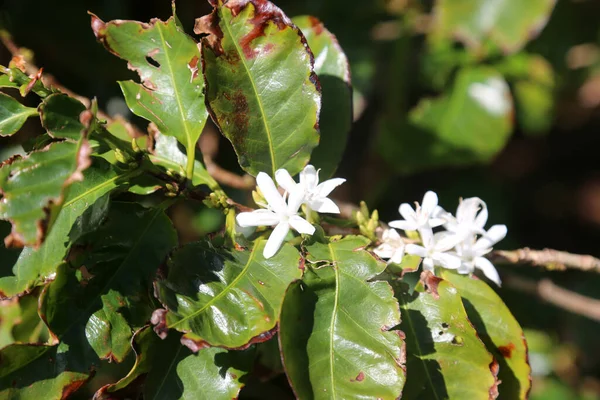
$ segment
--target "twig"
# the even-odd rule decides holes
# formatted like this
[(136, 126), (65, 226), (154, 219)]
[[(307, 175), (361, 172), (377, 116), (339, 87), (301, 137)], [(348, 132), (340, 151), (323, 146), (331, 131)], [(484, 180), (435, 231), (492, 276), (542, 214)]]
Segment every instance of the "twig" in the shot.
[(537, 281), (521, 277), (514, 274), (503, 276), (504, 286), (525, 293), (535, 295), (542, 300), (557, 307), (588, 318), (596, 321), (600, 321), (600, 300), (594, 299), (563, 288), (555, 284), (549, 279), (544, 279), (538, 282)]
[[(8, 49), (12, 56), (20, 60), (19, 65), (23, 67), (24, 71), (32, 77), (40, 73), (40, 69), (28, 59), (29, 57), (24, 56), (22, 50), (17, 46), (8, 32), (4, 31), (0, 31), (0, 40), (4, 46)], [(54, 88), (78, 100), (88, 108), (91, 106), (91, 100), (88, 98), (80, 95), (60, 84), (51, 74), (43, 73), (41, 77), (42, 82), (45, 86)], [(98, 110), (97, 114), (98, 118), (109, 122), (114, 121), (110, 116), (101, 110)], [(132, 125), (127, 129), (131, 128), (131, 133), (137, 137), (146, 136), (146, 134), (141, 131), (136, 127)]]
[(516, 264), (527, 264), (544, 267), (550, 270), (558, 270), (575, 269), (583, 271), (590, 271), (600, 273), (600, 259), (587, 255), (579, 255), (551, 249), (533, 250), (527, 248), (508, 251), (495, 251), (489, 254), (488, 258), (493, 262)]

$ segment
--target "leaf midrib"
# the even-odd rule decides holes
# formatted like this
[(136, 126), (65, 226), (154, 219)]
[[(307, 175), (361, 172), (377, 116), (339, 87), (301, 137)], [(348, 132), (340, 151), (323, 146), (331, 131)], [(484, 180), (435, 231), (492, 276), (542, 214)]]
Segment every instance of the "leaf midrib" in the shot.
[(262, 118), (261, 119), (265, 128), (268, 140), (269, 150), (271, 161), (272, 176), (275, 177), (276, 163), (271, 130), (268, 124), (265, 110), (258, 92), (258, 90), (253, 79), (248, 66), (245, 61), (245, 56), (241, 49), (230, 28), (229, 24), (225, 22), (224, 25), (235, 47), (242, 65), (243, 65), (250, 82), (256, 98)]
[[(0, 120), (0, 126), (4, 126), (9, 124), (12, 120), (15, 120), (24, 117), (26, 119), (33, 115), (37, 114), (37, 110), (38, 109), (25, 107), (25, 109), (24, 110), (17, 113), (12, 114), (10, 117)], [(5, 135), (9, 135), (12, 133), (6, 133), (0, 132), (0, 134)]]
[(255, 253), (258, 247), (258, 242), (253, 248), (250, 255), (248, 260), (244, 267), (237, 277), (218, 294), (211, 299), (203, 306), (198, 310), (180, 319), (171, 325), (169, 325), (169, 328), (173, 328), (181, 323), (197, 316), (201, 314), (205, 310), (216, 302), (222, 297), (226, 295), (232, 287), (234, 287), (246, 274), (248, 270), (250, 265), (253, 261)]
[(334, 351), (333, 353), (334, 345), (334, 326), (337, 319), (338, 306), (339, 298), (339, 282), (340, 278), (339, 267), (337, 264), (336, 254), (331, 243), (328, 243), (328, 246), (333, 264), (332, 266), (335, 274), (335, 294), (329, 333), (330, 338), (329, 342), (330, 348), (329, 354), (330, 372), (330, 380), (331, 384), (332, 398), (335, 399), (336, 397), (335, 391), (334, 370)]

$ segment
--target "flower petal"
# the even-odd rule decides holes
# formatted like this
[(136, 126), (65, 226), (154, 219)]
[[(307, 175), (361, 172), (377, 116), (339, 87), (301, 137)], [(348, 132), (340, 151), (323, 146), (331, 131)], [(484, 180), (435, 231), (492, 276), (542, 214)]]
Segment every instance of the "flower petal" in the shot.
[(338, 206), (331, 199), (327, 198), (322, 198), (315, 200), (311, 201), (308, 203), (311, 208), (312, 209), (320, 213), (334, 213), (339, 214), (340, 210)]
[(421, 257), (425, 257), (427, 256), (427, 252), (425, 248), (421, 246), (413, 244), (407, 244), (405, 248), (405, 252), (408, 254), (415, 255)]
[(302, 186), (298, 185), (294, 190), (290, 192), (287, 205), (288, 213), (290, 215), (296, 215), (302, 203), (304, 202), (306, 193)]
[(312, 165), (308, 165), (299, 173), (300, 179), (300, 184), (304, 186), (307, 191), (313, 191), (317, 187), (318, 181), (318, 171)]
[(424, 213), (430, 215), (434, 212), (436, 207), (438, 204), (438, 197), (436, 193), (432, 191), (429, 191), (425, 193), (421, 207)]
[(458, 235), (454, 233), (446, 231), (442, 231), (444, 232), (439, 232), (434, 235), (435, 249), (439, 252), (444, 252), (456, 246), (460, 241), (464, 239), (461, 235)]
[(276, 180), (279, 185), (285, 190), (289, 193), (293, 191), (296, 188), (297, 184), (286, 169), (278, 169), (275, 174)]
[(289, 224), (285, 222), (281, 222), (275, 227), (268, 240), (264, 248), (263, 252), (263, 256), (267, 259), (271, 258), (275, 254), (277, 253), (289, 231)]
[[(402, 217), (407, 221), (411, 222), (416, 223), (417, 216), (415, 210), (407, 203), (402, 203), (399, 207), (399, 212)], [(415, 229), (412, 230), (416, 230), (416, 227)]]
[(289, 224), (298, 232), (304, 234), (312, 235), (315, 231), (315, 227), (303, 218), (299, 216), (295, 215), (289, 218)]
[(432, 258), (427, 257), (422, 260), (423, 270), (428, 271), (434, 272), (434, 263)]
[(318, 194), (319, 195), (323, 197), (327, 197), (334, 189), (342, 184), (346, 181), (346, 179), (340, 178), (334, 178), (325, 181), (321, 183), (317, 186), (316, 190)]
[(418, 225), (411, 221), (410, 222), (405, 220), (398, 220), (394, 221), (390, 221), (388, 225), (394, 228), (400, 229), (406, 231), (414, 231), (418, 229)]
[(264, 197), (267, 201), (269, 206), (276, 212), (283, 212), (286, 207), (285, 202), (283, 198), (277, 189), (271, 177), (267, 174), (261, 171), (257, 176), (256, 180), (259, 188)]
[(486, 203), (482, 201), (482, 208), (481, 210), (475, 219), (474, 223), (476, 227), (480, 229), (481, 230), (483, 230), (488, 219), (488, 211)]
[(404, 247), (402, 247), (395, 250), (389, 261), (396, 264), (401, 264), (402, 261), (404, 256)]
[(280, 221), (279, 217), (273, 212), (269, 210), (264, 209), (261, 209), (250, 212), (244, 212), (237, 215), (236, 218), (237, 223), (242, 227), (261, 226), (271, 226), (279, 223)]
[(452, 254), (446, 253), (435, 253), (433, 256), (434, 260), (438, 264), (444, 268), (451, 269), (456, 269), (460, 268), (462, 263), (461, 259), (456, 256)]
[(481, 270), (488, 279), (495, 283), (499, 286), (501, 286), (501, 281), (498, 273), (496, 269), (492, 263), (487, 259), (482, 257), (478, 257), (474, 259), (475, 263), (475, 266)]
[(507, 229), (506, 225), (494, 225), (486, 232), (483, 235), (476, 243), (474, 246), (475, 249), (480, 250), (491, 248), (495, 244), (504, 239), (507, 233)]
[(386, 244), (382, 244), (373, 250), (374, 253), (379, 257), (383, 259), (389, 259), (393, 254), (393, 250), (390, 246)]

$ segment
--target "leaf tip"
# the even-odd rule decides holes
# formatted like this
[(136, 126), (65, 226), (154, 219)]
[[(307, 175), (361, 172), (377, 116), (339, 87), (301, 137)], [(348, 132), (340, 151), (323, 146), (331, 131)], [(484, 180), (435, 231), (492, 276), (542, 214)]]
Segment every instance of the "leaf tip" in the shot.
[(168, 327), (166, 321), (166, 316), (167, 310), (163, 309), (156, 309), (152, 314), (150, 322), (152, 323), (153, 329), (158, 336), (163, 340), (167, 337), (168, 331)]

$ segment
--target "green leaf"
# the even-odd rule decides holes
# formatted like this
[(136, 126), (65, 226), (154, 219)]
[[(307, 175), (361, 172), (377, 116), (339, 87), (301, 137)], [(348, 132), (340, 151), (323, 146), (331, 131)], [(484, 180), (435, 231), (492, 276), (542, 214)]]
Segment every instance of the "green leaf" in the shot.
[(79, 218), (88, 208), (92, 207), (90, 212), (102, 215), (107, 205), (106, 200), (97, 202), (101, 197), (114, 190), (120, 185), (119, 179), (126, 179), (129, 174), (118, 174), (114, 168), (104, 160), (94, 157), (92, 164), (83, 174), (83, 181), (75, 182), (71, 187), (65, 198), (64, 203), (55, 220), (53, 228), (42, 246), (37, 250), (32, 247), (26, 247), (22, 252), (13, 268), (13, 276), (0, 276), (0, 298), (12, 297), (31, 290), (35, 287), (53, 279), (56, 269), (65, 256), (70, 245), (68, 241), (76, 239), (75, 234), (69, 235), (71, 229), (80, 234), (90, 229), (96, 229), (97, 226), (92, 223), (86, 225), (76, 224)]
[(139, 73), (142, 83), (140, 84), (129, 81), (119, 82), (127, 103), (133, 113), (155, 123), (160, 131), (165, 135), (174, 137), (185, 146), (188, 156), (186, 167), (186, 177), (191, 178), (193, 172), (196, 143), (207, 120), (207, 113), (204, 101), (203, 88), (204, 84), (202, 76), (198, 73), (200, 53), (196, 42), (184, 33), (178, 25), (174, 16), (164, 22), (154, 18), (149, 24), (133, 21), (112, 21), (105, 23), (92, 14), (92, 27), (97, 38), (108, 50), (119, 57), (128, 61), (128, 65)]
[(217, 249), (207, 242), (194, 243), (183, 247), (173, 254), (166, 279), (157, 281), (156, 289), (159, 299), (167, 310), (157, 310), (152, 318), (157, 332), (162, 335), (166, 334), (166, 329), (172, 328), (185, 333), (181, 341), (195, 351), (205, 346), (218, 346), (228, 348), (244, 348), (253, 343), (269, 340), (277, 323), (285, 291), (289, 284), (302, 276), (301, 257), (293, 246), (285, 244), (275, 256), (267, 260), (262, 256), (265, 240), (257, 240), (251, 251)]
[(284, 363), (290, 381), (298, 397), (304, 399), (323, 399), (370, 398), (395, 399), (400, 397), (405, 380), (404, 357), (404, 344), (401, 331), (389, 331), (401, 322), (398, 304), (388, 283), (380, 281), (368, 281), (385, 270), (385, 265), (364, 249), (369, 243), (369, 239), (358, 236), (350, 236), (327, 244), (315, 243), (307, 246), (307, 262), (320, 264), (307, 270), (302, 287), (296, 283), (287, 293), (282, 312), (279, 335)]
[(527, 344), (522, 329), (508, 308), (494, 290), (484, 282), (476, 278), (456, 274), (447, 270), (443, 270), (440, 275), (457, 288), (462, 298), (467, 314), (485, 345), (499, 363), (500, 369), (498, 377), (502, 383), (499, 387), (501, 399), (527, 399), (531, 386), (531, 369), (528, 362)]
[(402, 323), (400, 327), (406, 334), (408, 379), (403, 394), (403, 399), (482, 399), (495, 398), (498, 382), (496, 378), (498, 365), (482, 343), (468, 318), (456, 288), (446, 281), (435, 277), (429, 272), (424, 272), (421, 276), (421, 282), (413, 293), (408, 293), (406, 284), (396, 283), (395, 289), (402, 313)]
[[(150, 160), (155, 164), (177, 173), (183, 172), (186, 164), (187, 156), (179, 147), (177, 142), (174, 138), (163, 135), (157, 131), (154, 136), (154, 150), (149, 156)], [(194, 172), (192, 178), (193, 185), (196, 186), (205, 184), (212, 190), (216, 190), (221, 189), (219, 185), (208, 173), (205, 167), (199, 160), (194, 160)]]
[(506, 53), (514, 52), (520, 49), (545, 26), (555, 4), (555, 0), (530, 0), (525, 2), (518, 0), (511, 0), (499, 2), (494, 0), (437, 0), (434, 9), (434, 17), (437, 23), (433, 25), (432, 37), (441, 36), (445, 38), (457, 38), (475, 51), (481, 51), (488, 40)]
[(53, 138), (60, 138), (77, 140), (81, 137), (81, 133), (85, 127), (80, 121), (79, 116), (87, 108), (81, 102), (74, 98), (62, 93), (57, 93), (49, 96), (43, 100), (39, 108), (42, 125)]
[[(170, 221), (162, 209), (145, 209), (140, 205), (132, 203), (113, 203), (107, 216), (100, 226), (79, 238), (71, 252), (76, 254), (79, 247), (86, 252), (76, 264), (85, 266), (85, 270), (91, 279), (84, 276), (82, 280), (85, 284), (73, 280), (61, 290), (56, 292), (56, 297), (46, 296), (45, 302), (41, 303), (40, 312), (46, 316), (50, 329), (54, 332), (64, 330), (62, 326), (75, 319), (77, 315), (67, 315), (62, 308), (74, 308), (70, 304), (86, 305), (87, 309), (94, 309), (85, 326), (85, 332), (88, 342), (100, 359), (122, 362), (131, 349), (130, 343), (133, 331), (143, 327), (151, 316), (154, 307), (150, 300), (149, 288), (156, 271), (168, 254), (177, 244), (177, 235)], [(62, 315), (62, 318), (50, 319), (51, 315)]]
[(0, 88), (15, 88), (19, 90), (20, 94), (24, 97), (31, 91), (43, 98), (57, 91), (56, 89), (52, 89), (45, 87), (41, 80), (41, 69), (36, 75), (31, 78), (18, 68), (14, 66), (6, 67), (0, 65)]
[(21, 247), (25, 245), (39, 248), (52, 226), (57, 214), (63, 205), (66, 189), (72, 184), (83, 179), (82, 173), (90, 164), (90, 148), (86, 139), (81, 139), (79, 143), (64, 142), (52, 144), (40, 151), (35, 151), (24, 157), (16, 156), (3, 163), (0, 169), (0, 191), (2, 198), (0, 205), (0, 218), (10, 221), (13, 225), (12, 233), (4, 241), (10, 246)]
[(13, 299), (5, 300), (0, 301), (0, 348), (3, 348), (10, 344), (14, 343), (15, 339), (12, 332), (14, 327), (21, 322), (21, 310), (18, 297)]
[(28, 118), (38, 114), (37, 109), (24, 106), (12, 97), (1, 92), (0, 93), (0, 136), (8, 136), (14, 134), (21, 128)]
[(334, 173), (342, 157), (352, 123), (352, 91), (348, 59), (339, 44), (335, 36), (324, 27), (322, 22), (311, 16), (302, 16), (291, 19), (303, 33), (314, 56), (314, 69), (321, 85), (322, 97), (322, 109), (319, 117), (320, 137), (319, 146), (312, 152), (311, 163), (320, 169), (320, 178), (325, 179), (331, 177)]
[(449, 93), (438, 98), (422, 100), (417, 107), (410, 112), (409, 119), (403, 127), (394, 126), (391, 119), (386, 121), (383, 134), (379, 144), (380, 151), (389, 164), (399, 172), (411, 172), (417, 170), (452, 165), (464, 165), (489, 162), (504, 146), (508, 140), (513, 128), (513, 107), (509, 89), (503, 77), (492, 69), (484, 67), (464, 69), (459, 72), (454, 85)]
[(35, 292), (22, 297), (5, 300), (0, 301), (0, 349), (15, 342), (34, 344), (47, 342), (49, 335), (46, 325), (37, 313), (39, 293)]
[(276, 169), (285, 168), (292, 175), (299, 173), (309, 160), (311, 151), (318, 143), (318, 117), (320, 106), (320, 97), (319, 87), (313, 70), (311, 54), (302, 35), (281, 10), (266, 0), (231, 1), (224, 4), (219, 0), (212, 14), (196, 20), (196, 34), (210, 34), (203, 41), (203, 71), (206, 82), (206, 100), (211, 116), (222, 132), (232, 143), (242, 169), (255, 176), (261, 171), (274, 176)]

